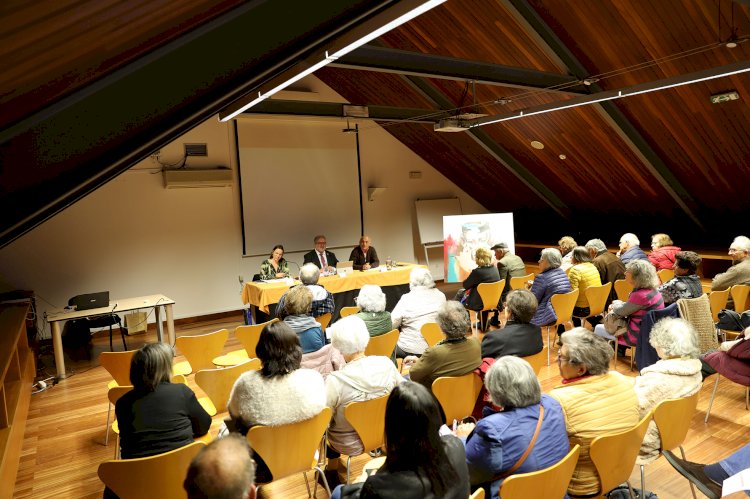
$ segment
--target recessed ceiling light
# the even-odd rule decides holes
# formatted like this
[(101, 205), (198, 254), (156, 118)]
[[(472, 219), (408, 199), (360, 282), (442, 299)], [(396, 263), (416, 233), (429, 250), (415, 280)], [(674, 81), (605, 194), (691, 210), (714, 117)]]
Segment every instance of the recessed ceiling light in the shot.
[(544, 148), (545, 147), (544, 144), (539, 141), (538, 141), (534, 140), (536, 141), (531, 141), (530, 145), (534, 148), (540, 150)]
[(568, 157), (564, 154), (560, 154), (559, 157), (559, 159), (564, 160)]

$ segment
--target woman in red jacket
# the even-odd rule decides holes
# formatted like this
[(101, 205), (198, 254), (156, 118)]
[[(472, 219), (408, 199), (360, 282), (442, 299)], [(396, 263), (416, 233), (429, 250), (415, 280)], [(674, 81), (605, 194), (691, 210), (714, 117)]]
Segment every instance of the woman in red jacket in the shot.
[(661, 233), (652, 235), (652, 251), (648, 256), (649, 261), (655, 266), (657, 271), (665, 269), (673, 269), (676, 254), (681, 251), (681, 248), (674, 246), (672, 239), (666, 234)]

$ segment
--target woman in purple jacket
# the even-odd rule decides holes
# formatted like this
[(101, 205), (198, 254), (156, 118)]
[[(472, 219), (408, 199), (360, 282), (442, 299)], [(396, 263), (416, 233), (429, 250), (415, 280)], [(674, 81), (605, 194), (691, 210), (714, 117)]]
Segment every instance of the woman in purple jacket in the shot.
[(536, 275), (531, 291), (537, 299), (538, 303), (538, 307), (536, 312), (530, 322), (534, 325), (539, 326), (544, 326), (555, 323), (557, 318), (551, 304), (550, 300), (553, 294), (569, 293), (572, 290), (569, 279), (564, 271), (560, 268), (562, 261), (562, 257), (559, 250), (555, 248), (546, 248), (542, 250), (539, 262), (540, 273)]

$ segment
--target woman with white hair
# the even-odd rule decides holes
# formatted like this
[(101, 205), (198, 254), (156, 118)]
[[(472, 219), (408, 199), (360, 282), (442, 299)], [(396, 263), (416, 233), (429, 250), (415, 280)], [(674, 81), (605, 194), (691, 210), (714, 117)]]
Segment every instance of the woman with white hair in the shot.
[(392, 319), (392, 329), (401, 329), (396, 349), (397, 357), (403, 358), (409, 355), (420, 356), (428, 346), (421, 334), (421, 327), (426, 323), (435, 321), (438, 309), (446, 300), (445, 296), (440, 290), (436, 289), (434, 281), (429, 271), (420, 267), (412, 270), (410, 276), (410, 292), (403, 295), (391, 313)]
[(386, 311), (386, 296), (379, 285), (366, 284), (360, 290), (356, 302), (361, 311), (356, 316), (363, 320), (371, 337), (380, 335), (388, 332), (392, 330), (392, 320), (390, 312)]
[(571, 288), (570, 282), (564, 270), (561, 269), (562, 259), (560, 251), (555, 248), (546, 248), (542, 250), (540, 258), (538, 262), (539, 266), (539, 272), (536, 276), (530, 291), (534, 294), (538, 302), (538, 306), (536, 311), (530, 322), (532, 324), (540, 327), (555, 323), (557, 318), (550, 301), (553, 294), (558, 294), (570, 292)]
[[(681, 318), (664, 318), (655, 324), (650, 333), (649, 342), (654, 348), (661, 360), (643, 369), (640, 376), (635, 378), (635, 392), (638, 397), (640, 418), (644, 416), (663, 400), (686, 397), (694, 394), (702, 387), (701, 363), (698, 359), (699, 352), (696, 331), (691, 324)], [(655, 422), (651, 421), (641, 447), (637, 464), (647, 464), (659, 458), (660, 438)]]
[[(560, 404), (548, 395), (542, 395), (540, 384), (532, 368), (525, 360), (512, 356), (498, 358), (488, 371), (484, 381), (494, 407), (485, 407), (484, 416), (476, 425), (469, 423), (460, 425), (456, 432), (459, 437), (465, 437), (466, 454), (471, 484), (483, 486), (488, 497), (498, 497), (498, 490), (505, 476), (501, 476), (513, 467), (530, 446), (532, 450), (513, 473), (526, 473), (541, 470), (556, 463), (568, 453), (569, 447), (564, 415)], [(541, 418), (542, 423), (533, 446), (529, 444)]]
[[(646, 260), (632, 260), (626, 266), (625, 279), (633, 288), (626, 303), (616, 299), (610, 307), (610, 311), (618, 317), (623, 319), (627, 318), (627, 332), (618, 338), (618, 344), (625, 346), (636, 346), (641, 323), (646, 313), (652, 310), (659, 310), (664, 308), (664, 301), (660, 292), (656, 289), (659, 283), (658, 277), (654, 266)], [(598, 335), (610, 339), (615, 337), (607, 332), (604, 325), (596, 325), (594, 332)]]
[[(326, 379), (327, 405), (332, 408), (334, 414), (328, 432), (328, 444), (338, 453), (349, 455), (360, 455), (363, 451), (363, 445), (357, 433), (344, 416), (344, 410), (347, 404), (356, 401), (365, 401), (389, 394), (396, 385), (404, 380), (388, 357), (380, 356), (365, 356), (364, 352), (371, 337), (363, 320), (356, 316), (350, 316), (339, 320), (329, 328), (333, 347), (342, 353), (347, 363), (343, 368), (330, 374)], [(339, 463), (331, 460), (339, 456), (329, 454), (329, 469), (336, 469)]]

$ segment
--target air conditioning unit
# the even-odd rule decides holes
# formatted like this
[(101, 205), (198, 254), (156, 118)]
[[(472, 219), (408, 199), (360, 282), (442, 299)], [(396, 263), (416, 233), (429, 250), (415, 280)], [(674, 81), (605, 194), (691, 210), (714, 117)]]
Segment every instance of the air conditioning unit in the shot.
[(227, 168), (219, 168), (215, 169), (187, 169), (163, 170), (164, 187), (167, 189), (184, 188), (228, 187), (233, 185), (233, 175), (231, 170)]

